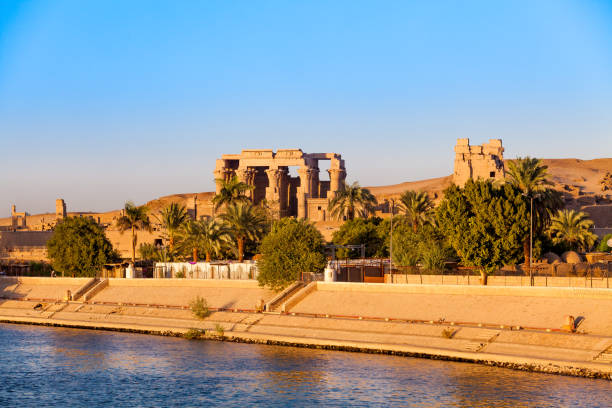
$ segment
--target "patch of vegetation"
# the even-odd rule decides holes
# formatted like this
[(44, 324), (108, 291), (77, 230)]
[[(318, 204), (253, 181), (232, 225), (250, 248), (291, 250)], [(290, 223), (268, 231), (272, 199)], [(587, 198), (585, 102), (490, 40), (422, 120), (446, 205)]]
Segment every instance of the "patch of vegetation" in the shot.
[(200, 329), (194, 328), (190, 328), (187, 332), (183, 334), (183, 338), (190, 340), (200, 339), (204, 334), (204, 331)]
[(597, 250), (601, 252), (608, 252), (612, 251), (612, 247), (608, 246), (607, 241), (608, 243), (608, 240), (612, 239), (612, 234), (606, 234), (601, 240), (598, 245)]
[(185, 268), (183, 267), (181, 270), (176, 273), (175, 277), (179, 279), (184, 279), (186, 276), (185, 272)]
[(443, 329), (441, 334), (443, 338), (452, 339), (456, 332), (456, 330), (450, 328), (447, 328)]
[(519, 189), (508, 183), (498, 186), (489, 181), (468, 181), (463, 189), (454, 185), (445, 190), (445, 198), (437, 209), (437, 219), (440, 231), (456, 252), (464, 266), (472, 266), (480, 271), (482, 284), (486, 285), (488, 275), (498, 270), (505, 265), (517, 264), (522, 257), (524, 236), (529, 233), (529, 208)]
[(275, 290), (281, 290), (300, 278), (301, 272), (318, 272), (322, 271), (326, 263), (324, 254), (323, 239), (321, 234), (314, 225), (305, 220), (298, 220), (291, 218), (285, 218), (275, 222), (270, 233), (263, 239), (260, 249), (261, 259), (256, 262), (259, 272), (258, 281), (261, 286), (268, 286)]
[(53, 269), (68, 276), (87, 277), (95, 277), (104, 264), (113, 262), (117, 259), (117, 255), (101, 227), (93, 219), (82, 217), (68, 217), (56, 225), (52, 238), (47, 243), (48, 253)]
[(189, 305), (194, 315), (195, 316), (200, 319), (204, 319), (210, 315), (210, 311), (207, 302), (205, 298), (198, 296), (193, 300), (191, 301)]
[[(338, 231), (334, 232), (332, 242), (337, 245), (356, 245), (365, 244), (365, 256), (378, 258), (388, 256), (388, 249), (385, 242), (388, 237), (390, 226), (388, 222), (385, 222), (379, 217), (365, 219), (359, 218), (347, 221), (343, 224)], [(361, 254), (359, 250), (355, 250), (339, 249), (336, 253), (337, 258), (360, 258)]]
[(217, 323), (215, 326), (215, 331), (218, 336), (222, 338), (224, 337), (224, 333), (225, 329), (221, 324)]

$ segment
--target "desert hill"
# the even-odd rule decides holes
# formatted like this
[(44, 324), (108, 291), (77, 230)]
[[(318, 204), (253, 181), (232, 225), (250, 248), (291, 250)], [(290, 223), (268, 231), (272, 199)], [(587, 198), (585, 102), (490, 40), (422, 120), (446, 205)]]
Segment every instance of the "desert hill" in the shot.
[[(579, 209), (588, 212), (595, 222), (596, 227), (612, 227), (612, 191), (601, 192), (600, 181), (606, 172), (612, 172), (612, 158), (605, 158), (589, 160), (583, 160), (572, 158), (565, 159), (543, 159), (543, 163), (548, 166), (548, 170), (553, 187), (563, 193), (567, 208)], [(427, 192), (434, 200), (439, 201), (443, 196), (443, 192), (452, 182), (452, 175), (416, 181), (405, 182), (399, 184), (367, 187), (376, 197), (381, 204), (391, 198), (397, 198), (403, 192), (410, 189)], [(194, 196), (197, 197), (198, 208), (208, 207), (214, 192), (200, 192), (198, 193), (186, 193), (170, 195), (151, 200), (146, 203), (153, 215), (172, 202), (183, 204), (189, 209), (193, 208)], [(104, 223), (112, 224), (113, 220), (119, 215), (119, 209), (103, 213), (72, 212), (68, 215), (90, 215), (98, 218)], [(38, 220), (45, 222), (49, 219), (54, 218), (54, 214), (40, 214), (29, 216), (29, 224)], [(0, 225), (10, 225), (10, 217), (0, 220)]]

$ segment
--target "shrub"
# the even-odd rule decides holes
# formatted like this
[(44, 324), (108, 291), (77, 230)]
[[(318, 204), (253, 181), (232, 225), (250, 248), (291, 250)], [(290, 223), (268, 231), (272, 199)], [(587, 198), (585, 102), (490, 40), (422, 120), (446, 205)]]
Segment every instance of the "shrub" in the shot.
[(601, 240), (597, 248), (597, 251), (604, 252), (608, 252), (612, 251), (612, 247), (608, 246), (607, 244), (608, 240), (612, 239), (612, 234), (606, 234)]
[(442, 330), (442, 337), (449, 339), (453, 338), (454, 334), (455, 336), (456, 331), (450, 328), (446, 328)]
[(207, 318), (210, 314), (207, 302), (203, 297), (198, 296), (190, 302), (190, 307), (193, 313), (197, 318), (202, 319)]
[(190, 340), (196, 339), (200, 339), (204, 333), (203, 332), (202, 330), (195, 328), (190, 328), (187, 332), (183, 334), (183, 338)]
[(221, 324), (217, 323), (215, 326), (215, 330), (217, 335), (220, 337), (224, 337), (224, 328)]
[(323, 239), (320, 232), (312, 224), (305, 220), (298, 220), (290, 218), (284, 218), (274, 223), (271, 232), (263, 239), (260, 249), (261, 259), (257, 261), (259, 272), (258, 281), (261, 286), (267, 285), (274, 290), (279, 290), (287, 286), (299, 278), (302, 272), (320, 272), (325, 266), (326, 262), (323, 252)]
[(183, 268), (175, 274), (175, 277), (179, 279), (184, 279), (186, 276), (185, 271), (185, 267), (181, 267)]

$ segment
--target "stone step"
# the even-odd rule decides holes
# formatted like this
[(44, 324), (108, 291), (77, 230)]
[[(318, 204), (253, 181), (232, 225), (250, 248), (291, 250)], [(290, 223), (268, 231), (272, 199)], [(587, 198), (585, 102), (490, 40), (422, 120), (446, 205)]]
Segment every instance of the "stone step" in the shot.
[(485, 345), (487, 343), (483, 342), (471, 342), (467, 344), (466, 344), (464, 348), (465, 351), (476, 352), (480, 351)]
[(595, 359), (596, 361), (611, 362), (612, 362), (612, 353), (602, 353)]

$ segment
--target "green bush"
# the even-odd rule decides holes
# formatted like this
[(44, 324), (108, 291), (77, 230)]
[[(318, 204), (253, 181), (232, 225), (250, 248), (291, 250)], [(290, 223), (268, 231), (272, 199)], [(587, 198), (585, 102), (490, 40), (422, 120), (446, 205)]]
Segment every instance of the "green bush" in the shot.
[(612, 239), (612, 234), (606, 234), (601, 240), (597, 248), (597, 251), (604, 252), (608, 252), (612, 251), (612, 247), (608, 246), (607, 243), (608, 240)]
[(326, 264), (324, 253), (323, 239), (320, 232), (309, 221), (284, 218), (274, 223), (270, 232), (262, 241), (260, 248), (261, 259), (257, 261), (259, 272), (258, 281), (261, 286), (268, 286), (275, 290), (280, 290), (300, 278), (302, 272), (321, 272)]
[(183, 334), (183, 338), (190, 340), (199, 339), (201, 338), (203, 334), (204, 334), (202, 330), (195, 328), (190, 328), (187, 332)]
[(215, 326), (215, 330), (216, 334), (220, 337), (224, 337), (224, 333), (225, 329), (224, 328), (221, 324), (217, 323)]
[(203, 319), (209, 316), (210, 314), (209, 308), (207, 302), (203, 297), (198, 296), (193, 300), (191, 301), (189, 305), (191, 309), (193, 314), (199, 319)]
[(93, 219), (82, 217), (69, 217), (58, 223), (51, 238), (47, 243), (48, 255), (55, 270), (66, 275), (94, 277), (104, 264), (116, 261), (117, 255), (101, 227)]
[[(383, 257), (387, 256), (385, 241), (390, 227), (389, 223), (383, 223), (381, 218), (376, 217), (367, 219), (359, 218), (347, 221), (333, 234), (332, 242), (337, 245), (356, 245), (365, 244), (365, 253), (366, 257)], [(361, 257), (361, 253), (359, 249), (352, 250), (340, 249), (336, 253), (337, 258), (357, 258)], [(385, 228), (380, 228), (384, 225)]]

